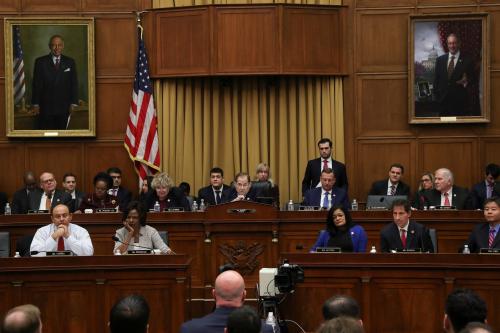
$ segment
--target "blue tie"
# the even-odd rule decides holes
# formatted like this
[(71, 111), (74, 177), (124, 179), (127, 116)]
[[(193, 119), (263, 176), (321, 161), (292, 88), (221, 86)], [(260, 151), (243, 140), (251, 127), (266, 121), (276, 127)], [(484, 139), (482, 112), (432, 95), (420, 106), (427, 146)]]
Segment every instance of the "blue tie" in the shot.
[(328, 209), (328, 202), (329, 192), (326, 192), (324, 196), (323, 203), (323, 208)]

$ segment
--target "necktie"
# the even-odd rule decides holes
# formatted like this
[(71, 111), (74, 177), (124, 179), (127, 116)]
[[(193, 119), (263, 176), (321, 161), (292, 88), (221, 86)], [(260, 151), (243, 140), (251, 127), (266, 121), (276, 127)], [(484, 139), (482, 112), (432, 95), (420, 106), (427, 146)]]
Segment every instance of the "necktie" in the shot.
[(400, 232), (401, 241), (404, 249), (405, 247), (406, 249), (406, 242), (407, 240), (406, 235), (406, 231), (405, 229), (401, 229)]
[(323, 159), (323, 168), (322, 170), (328, 169), (329, 167), (328, 162), (329, 161), (325, 159), (324, 161)]
[(46, 210), (50, 210), (51, 208), (51, 195), (49, 195), (51, 194), (47, 195), (46, 200), (45, 207), (46, 205)]
[(58, 240), (57, 251), (64, 251), (65, 249), (64, 241), (63, 237), (59, 237)]
[(396, 187), (395, 185), (391, 185), (390, 188), (391, 188), (390, 193), (391, 196), (394, 196), (396, 191)]
[(328, 198), (329, 200), (329, 192), (326, 192), (324, 196), (323, 203), (323, 208), (328, 209), (329, 203)]
[(493, 185), (495, 184), (488, 184), (486, 194), (487, 199), (489, 199), (492, 195), (493, 189)]
[(451, 58), (447, 69), (448, 73), (448, 78), (450, 78), (454, 70), (454, 62), (455, 56), (451, 56)]
[(117, 189), (113, 189), (113, 196), (117, 196), (117, 192), (118, 190)]
[(216, 190), (215, 192), (216, 194), (215, 200), (217, 205), (218, 204), (219, 204), (221, 200), (221, 195), (220, 197), (221, 192), (220, 190)]
[(495, 230), (494, 228), (490, 228), (489, 232), (488, 247), (491, 248), (492, 248), (493, 243), (495, 238)]
[(444, 192), (444, 198), (445, 196), (444, 202), (444, 206), (451, 206), (449, 199), (449, 195), (447, 191), (445, 194)]
[(54, 66), (56, 70), (58, 70), (60, 65), (60, 58), (56, 58)]

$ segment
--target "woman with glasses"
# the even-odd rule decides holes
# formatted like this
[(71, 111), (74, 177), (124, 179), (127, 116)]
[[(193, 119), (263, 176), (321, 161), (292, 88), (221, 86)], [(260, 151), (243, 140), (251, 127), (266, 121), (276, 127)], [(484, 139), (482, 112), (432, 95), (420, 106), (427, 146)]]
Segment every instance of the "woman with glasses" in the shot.
[(423, 192), (434, 189), (434, 175), (430, 172), (424, 172), (420, 178), (418, 190), (414, 196), (414, 200), (412, 206), (414, 208), (420, 209), (424, 209), (429, 206), (429, 204)]
[(94, 213), (97, 209), (104, 208), (111, 208), (115, 209), (119, 205), (117, 197), (108, 194), (108, 190), (112, 187), (113, 181), (111, 177), (107, 173), (103, 172), (99, 172), (93, 179), (94, 191), (88, 194), (82, 201), (79, 207), (77, 212), (85, 212), (85, 210), (91, 209)]

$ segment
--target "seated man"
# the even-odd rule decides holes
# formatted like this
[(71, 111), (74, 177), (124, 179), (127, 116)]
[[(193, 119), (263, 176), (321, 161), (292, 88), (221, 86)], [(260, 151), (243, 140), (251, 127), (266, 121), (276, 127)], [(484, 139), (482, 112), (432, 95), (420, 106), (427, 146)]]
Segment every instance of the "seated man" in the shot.
[(233, 311), (228, 317), (227, 325), (224, 331), (226, 333), (260, 333), (261, 331), (262, 322), (259, 317), (256, 311), (251, 307), (247, 306), (243, 306)]
[(361, 325), (363, 324), (361, 317), (360, 308), (358, 303), (353, 297), (346, 295), (336, 295), (326, 300), (322, 307), (323, 317), (325, 321), (340, 317), (349, 317), (358, 320)]
[(392, 164), (389, 169), (389, 175), (388, 179), (386, 179), (374, 182), (368, 195), (406, 195), (408, 198), (410, 194), (410, 188), (408, 185), (401, 181), (401, 179), (404, 173), (404, 167), (400, 164)]
[(79, 256), (89, 256), (93, 255), (93, 246), (89, 234), (87, 230), (75, 224), (70, 223), (72, 219), (72, 215), (69, 211), (69, 207), (63, 204), (58, 204), (53, 208), (51, 217), (52, 223), (46, 226), (39, 228), (36, 232), (30, 247), (30, 251), (43, 256), (48, 251), (61, 251), (68, 250)]
[(85, 197), (87, 195), (77, 189), (76, 188), (77, 184), (75, 175), (71, 173), (67, 173), (63, 176), (63, 180), (62, 185), (65, 191), (70, 195), (72, 199), (70, 205), (70, 210), (74, 212), (75, 211), (80, 207), (81, 203)]
[(342, 205), (347, 212), (349, 209), (349, 200), (347, 194), (344, 189), (335, 186), (336, 182), (336, 178), (332, 169), (326, 168), (321, 173), (320, 179), (321, 187), (311, 189), (307, 191), (304, 198), (303, 205), (308, 206), (316, 206), (321, 207), (324, 209), (329, 209), (334, 206), (340, 204)]
[(115, 303), (110, 312), (108, 325), (111, 333), (121, 333), (125, 332), (130, 333), (147, 333), (149, 329), (149, 319), (150, 309), (146, 300), (141, 295), (129, 295)]
[(223, 202), (246, 201), (256, 201), (256, 192), (252, 189), (250, 177), (247, 173), (240, 172), (235, 176), (234, 183), (234, 187), (229, 191), (225, 193), (222, 199)]
[[(425, 205), (431, 206), (454, 207), (459, 210), (466, 210), (473, 209), (472, 197), (467, 189), (454, 185), (454, 178), (452, 173), (449, 169), (443, 168), (435, 170), (435, 189), (425, 191), (423, 194), (423, 201)], [(419, 210), (424, 208), (419, 206)]]
[(42, 325), (40, 312), (39, 308), (31, 304), (24, 304), (11, 309), (6, 314), (0, 331), (3, 333), (42, 333)]
[(381, 252), (390, 252), (393, 250), (409, 250), (420, 249), (424, 252), (434, 252), (434, 248), (428, 230), (425, 226), (413, 221), (410, 221), (411, 213), (411, 208), (408, 200), (395, 200), (392, 205), (393, 219), (393, 223), (391, 223), (382, 228), (380, 235)]
[(471, 290), (467, 289), (456, 289), (448, 295), (445, 305), (445, 313), (443, 323), (444, 332), (449, 333), (459, 333), (469, 322), (478, 322), (485, 323), (487, 316), (487, 307), (485, 301), (482, 299), (475, 293)]
[(498, 184), (497, 180), (500, 175), (500, 167), (496, 164), (491, 163), (486, 166), (485, 171), (485, 179), (479, 183), (475, 184), (472, 189), (471, 194), (473, 202), (474, 209), (482, 209), (485, 201), (493, 196), (500, 196), (500, 193), (497, 193), (499, 186), (494, 186)]
[(229, 191), (230, 187), (224, 184), (223, 171), (220, 167), (215, 167), (210, 170), (210, 185), (207, 186), (200, 189), (198, 193), (198, 199), (201, 203), (201, 199), (203, 199), (206, 205), (214, 205), (222, 203), (222, 199), (224, 195), (224, 193)]
[(24, 183), (24, 187), (15, 192), (12, 199), (12, 214), (27, 214), (29, 209), (29, 198), (32, 193), (39, 190), (35, 175), (33, 171), (26, 171), (23, 178)]
[[(70, 207), (71, 203), (71, 196), (67, 193), (56, 188), (57, 186), (57, 182), (53, 174), (49, 172), (43, 172), (40, 176), (40, 186), (42, 190), (38, 189), (32, 192), (29, 197), (29, 210), (35, 211), (42, 210), (49, 210), (56, 205), (61, 203), (69, 207)], [(74, 211), (70, 209), (71, 213)]]
[(112, 187), (108, 189), (108, 194), (112, 195), (118, 198), (119, 205), (122, 210), (127, 207), (129, 203), (132, 199), (132, 193), (127, 189), (121, 186), (122, 180), (122, 170), (117, 167), (111, 167), (107, 170), (107, 174), (112, 178), (113, 182)]
[(484, 217), (486, 222), (478, 224), (474, 227), (466, 243), (468, 246), (471, 252), (479, 252), (481, 248), (500, 249), (500, 238), (499, 234), (500, 228), (500, 197), (493, 197), (485, 200), (484, 208)]

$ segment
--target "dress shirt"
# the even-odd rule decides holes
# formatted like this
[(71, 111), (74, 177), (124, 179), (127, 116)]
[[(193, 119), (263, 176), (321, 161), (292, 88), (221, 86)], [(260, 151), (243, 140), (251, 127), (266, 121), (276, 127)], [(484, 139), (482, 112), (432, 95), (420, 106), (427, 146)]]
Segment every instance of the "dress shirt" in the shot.
[[(332, 159), (330, 156), (327, 160), (328, 164), (328, 168), (332, 169), (333, 171), (332, 166), (333, 164)], [(325, 159), (321, 158), (320, 169), (320, 175), (323, 170), (324, 161)], [(322, 187), (321, 182), (320, 180), (316, 186), (317, 187)]]
[[(163, 254), (167, 254), (170, 250), (170, 249), (165, 243), (155, 228), (148, 225), (144, 226), (141, 226), (139, 233), (139, 243), (137, 243), (139, 246), (149, 248), (155, 249), (159, 249)], [(116, 237), (122, 242), (126, 242), (126, 239), (129, 232), (125, 227), (116, 230)], [(128, 250), (134, 250), (134, 242), (132, 237), (128, 246)], [(119, 242), (115, 242), (114, 251), (123, 244)]]
[[(328, 192), (328, 198), (327, 196), (328, 203), (328, 207), (326, 208), (330, 209), (331, 208), (332, 200), (332, 190), (331, 190), (329, 191)], [(326, 193), (327, 193), (323, 188), (322, 191), (320, 204), (320, 207), (323, 207), (323, 205)]]
[(453, 55), (450, 53), (448, 54), (447, 69), (450, 63), (452, 55), (455, 58), (453, 60), (454, 62), (454, 68), (455, 68), (457, 63), (460, 56), (460, 51), (459, 51), (454, 54)]
[(394, 193), (396, 193), (398, 185), (398, 183), (394, 184), (389, 180), (388, 179), (387, 191), (386, 195), (391, 195), (391, 186), (394, 186)]
[[(222, 193), (224, 189), (224, 185), (221, 185), (219, 189), (218, 190), (213, 187), (213, 186), (211, 187), (213, 192), (214, 197), (217, 204), (223, 203), (222, 202)], [(220, 198), (217, 197), (217, 192), (215, 191), (219, 191), (219, 194)]]
[(500, 228), (500, 224), (495, 224), (497, 225), (491, 226), (490, 224), (489, 229), (490, 231), (493, 228), (495, 230), (494, 237), (495, 239), (498, 234)]
[[(92, 256), (94, 251), (90, 236), (87, 230), (75, 224), (69, 223), (68, 228), (70, 235), (67, 239), (63, 237), (65, 245), (65, 249), (72, 251), (75, 255), (82, 256)], [(39, 228), (35, 234), (30, 247), (30, 251), (57, 251), (58, 240), (52, 239), (52, 234), (56, 231), (57, 227), (52, 223), (49, 225)], [(45, 253), (39, 253), (38, 256), (45, 256)]]
[(444, 193), (448, 193), (448, 199), (450, 203), (450, 206), (453, 206), (453, 195), (452, 188), (449, 188), (451, 189), (447, 192), (442, 192), (441, 195), (441, 206), (445, 206), (445, 197)]
[[(39, 210), (48, 210), (50, 209), (46, 207), (46, 204), (47, 196), (45, 192), (43, 192), (40, 202)], [(54, 191), (51, 196), (51, 205), (54, 197)]]
[(489, 199), (492, 195), (495, 183), (494, 185), (494, 183), (490, 184), (489, 182), (485, 180), (486, 188), (486, 198)]

